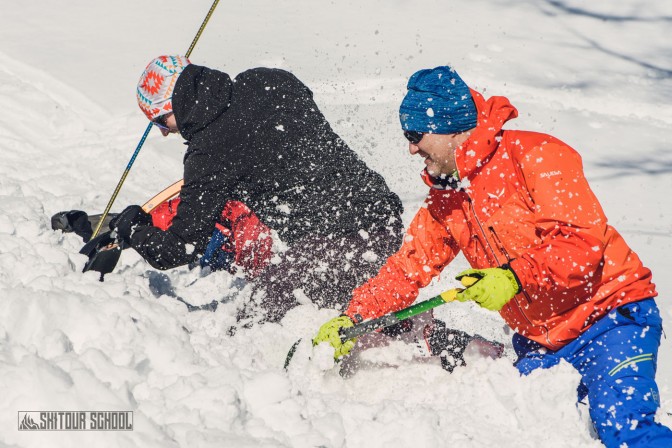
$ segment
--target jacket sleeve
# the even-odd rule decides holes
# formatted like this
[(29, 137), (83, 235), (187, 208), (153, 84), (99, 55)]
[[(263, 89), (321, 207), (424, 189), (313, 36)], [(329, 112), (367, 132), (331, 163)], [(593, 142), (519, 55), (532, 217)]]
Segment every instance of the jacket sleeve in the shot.
[(180, 202), (171, 226), (166, 231), (151, 226), (138, 229), (132, 235), (132, 247), (154, 268), (164, 270), (187, 264), (196, 260), (204, 251), (208, 243), (227, 201), (226, 193), (228, 189), (222, 187), (222, 178), (236, 171), (209, 168), (207, 152), (190, 149), (190, 153), (185, 160), (184, 184), (180, 192)]
[(519, 165), (530, 196), (531, 206), (534, 211), (535, 223), (541, 242), (510, 263), (529, 299), (533, 302), (543, 297), (549, 299), (549, 303), (564, 295), (566, 301), (578, 303), (582, 297), (590, 298), (599, 282), (607, 239), (607, 220), (597, 199), (591, 190), (584, 175), (580, 155), (568, 146), (556, 141), (539, 146), (522, 157)]
[(377, 275), (355, 290), (351, 301), (345, 314), (357, 321), (373, 318), (398, 310), (410, 305), (417, 297), (419, 289), (429, 284), (459, 252), (459, 247), (444, 226), (432, 217), (425, 204), (422, 205), (408, 229), (401, 247), (398, 252), (391, 256), (383, 266)]

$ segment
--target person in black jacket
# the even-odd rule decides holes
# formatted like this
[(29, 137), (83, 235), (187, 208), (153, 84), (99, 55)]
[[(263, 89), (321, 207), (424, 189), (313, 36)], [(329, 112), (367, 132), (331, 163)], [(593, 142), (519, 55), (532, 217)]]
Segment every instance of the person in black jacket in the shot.
[[(171, 227), (165, 231), (156, 228), (138, 206), (129, 206), (110, 226), (156, 269), (168, 269), (193, 262), (203, 253), (227, 201), (241, 201), (256, 213), (262, 222), (275, 231), (287, 249), (277, 254), (265, 271), (254, 280), (253, 301), (261, 305), (265, 320), (277, 321), (305, 296), (320, 306), (341, 308), (354, 288), (376, 273), (384, 260), (400, 247), (403, 230), (400, 216), (403, 210), (400, 200), (387, 186), (382, 176), (370, 169), (332, 129), (314, 101), (310, 89), (290, 73), (279, 69), (257, 68), (245, 71), (232, 80), (227, 73), (190, 63), (182, 56), (162, 56), (153, 60), (144, 71), (137, 89), (138, 101), (143, 112), (166, 135), (179, 132), (189, 145), (184, 157), (184, 183), (180, 195), (181, 201)], [(248, 307), (241, 316), (252, 317), (254, 307)]]

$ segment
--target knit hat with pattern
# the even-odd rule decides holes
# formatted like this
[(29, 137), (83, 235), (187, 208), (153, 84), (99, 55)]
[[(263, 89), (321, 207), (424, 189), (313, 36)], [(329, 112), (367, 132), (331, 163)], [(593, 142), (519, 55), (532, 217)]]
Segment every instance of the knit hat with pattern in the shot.
[(145, 69), (138, 83), (136, 94), (139, 106), (148, 119), (152, 121), (158, 117), (166, 114), (172, 112), (172, 97), (175, 85), (180, 74), (190, 62), (185, 56), (160, 56), (152, 60)]

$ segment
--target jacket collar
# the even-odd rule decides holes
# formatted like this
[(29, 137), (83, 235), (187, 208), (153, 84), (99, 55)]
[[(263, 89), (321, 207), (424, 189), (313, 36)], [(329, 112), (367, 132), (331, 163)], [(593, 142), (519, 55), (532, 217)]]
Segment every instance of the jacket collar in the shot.
[(501, 139), (502, 126), (508, 121), (518, 116), (517, 109), (511, 104), (507, 98), (500, 96), (493, 96), (486, 101), (480, 93), (470, 90), (478, 112), (478, 120), (477, 125), (469, 138), (456, 150), (455, 155), (460, 179), (464, 180), (469, 178), (476, 170), (483, 166), (489, 157), (497, 148)]
[(425, 184), (434, 189), (445, 190), (449, 189), (458, 190), (463, 190), (469, 186), (468, 178), (487, 161), (489, 157), (498, 147), (503, 125), (508, 121), (517, 117), (518, 113), (516, 108), (505, 97), (497, 96), (492, 97), (486, 101), (480, 93), (470, 90), (478, 112), (478, 123), (471, 135), (455, 152), (456, 162), (458, 169), (459, 179), (453, 176), (447, 176), (443, 178), (437, 178), (430, 175), (425, 168), (421, 175)]
[(430, 175), (426, 168), (422, 171), (421, 176), (426, 185), (433, 189), (444, 190), (451, 189), (456, 190), (461, 189), (462, 186), (460, 181), (457, 177), (453, 176), (446, 176), (441, 178), (437, 178)]

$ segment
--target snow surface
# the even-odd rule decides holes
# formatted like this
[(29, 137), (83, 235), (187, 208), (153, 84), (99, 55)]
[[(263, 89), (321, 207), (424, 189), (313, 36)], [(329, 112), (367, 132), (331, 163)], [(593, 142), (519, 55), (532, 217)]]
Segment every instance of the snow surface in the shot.
[[(398, 367), (369, 367), (344, 380), (320, 346), (308, 361), (310, 348), (302, 343), (287, 374), (281, 368), (288, 349), (298, 337), (308, 338), (335, 312), (302, 305), (280, 322), (226, 335), (234, 320), (235, 299), (212, 313), (187, 313), (183, 305), (166, 296), (156, 299), (149, 290), (147, 276), (151, 268), (133, 251), (125, 251), (116, 271), (100, 283), (95, 273), (81, 274), (84, 261), (77, 236), (50, 231), (49, 216), (64, 209), (102, 212), (147, 123), (134, 101), (135, 83), (146, 63), (159, 53), (184, 53), (210, 5), (209, 0), (20, 2), (0, 0), (0, 151), (0, 446), (21, 447), (121, 446), (132, 447), (296, 446), (533, 447), (601, 446), (591, 435), (586, 407), (574, 405), (579, 376), (567, 364), (520, 379), (508, 357), (495, 361), (476, 358), (450, 376), (434, 363), (414, 361), (403, 344), (372, 350), (371, 358)], [(423, 161), (411, 158), (399, 130), (397, 110), (407, 79), (415, 70), (450, 63), (477, 90), (508, 96), (522, 113), (512, 126), (554, 134), (581, 151), (589, 179), (611, 221), (653, 271), (667, 331), (672, 313), (672, 212), (669, 196), (672, 189), (672, 52), (669, 47), (672, 1), (474, 0), (468, 2), (388, 0), (290, 0), (283, 2), (225, 0), (220, 4), (191, 58), (193, 62), (235, 73), (259, 65), (289, 68), (308, 84), (336, 129), (372, 167), (380, 171), (405, 204), (407, 223), (427, 191), (418, 176)], [(181, 176), (182, 141), (162, 138), (157, 130), (150, 135), (115, 204), (114, 211), (146, 199)], [(134, 410), (134, 432), (17, 432), (17, 410)], [(168, 271), (180, 294), (194, 303), (207, 303), (230, 292), (233, 279), (223, 272), (203, 278), (185, 268)], [(452, 325), (505, 342), (509, 338), (498, 315), (464, 304), (449, 304), (436, 313)], [(672, 422), (672, 340), (661, 342), (658, 378), (663, 406), (659, 418), (669, 426)], [(448, 268), (439, 282), (423, 292), (423, 299), (453, 284), (452, 276), (466, 265), (461, 258)]]

